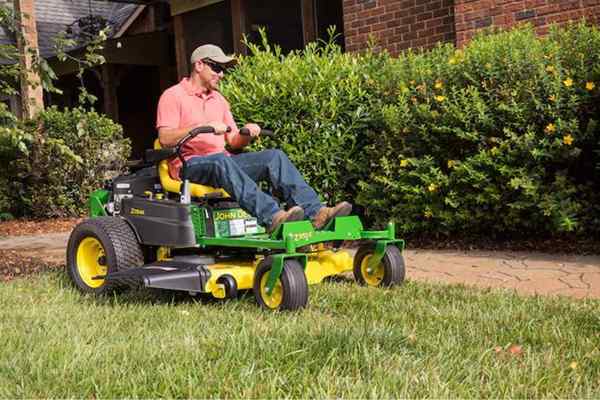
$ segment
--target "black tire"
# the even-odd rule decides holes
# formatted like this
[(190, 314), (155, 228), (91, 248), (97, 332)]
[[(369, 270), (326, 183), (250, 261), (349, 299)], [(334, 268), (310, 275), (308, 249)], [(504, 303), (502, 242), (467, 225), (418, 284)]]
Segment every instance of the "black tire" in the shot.
[(404, 259), (399, 249), (394, 245), (387, 245), (384, 256), (377, 269), (371, 276), (367, 275), (366, 266), (363, 262), (368, 263), (368, 257), (373, 256), (375, 249), (375, 243), (361, 246), (355, 255), (353, 272), (356, 280), (359, 284), (363, 285), (383, 287), (390, 287), (401, 284), (405, 278), (405, 264)]
[(230, 275), (223, 275), (217, 279), (217, 283), (224, 285), (225, 289), (225, 299), (230, 299), (238, 297), (238, 288), (236, 280)]
[[(70, 236), (67, 248), (67, 273), (76, 287), (84, 293), (103, 294), (110, 292), (117, 288), (116, 284), (97, 279), (92, 279), (90, 275), (100, 276), (104, 274), (141, 266), (144, 262), (142, 250), (133, 230), (125, 221), (117, 217), (100, 217), (86, 220), (77, 225)], [(95, 255), (99, 256), (95, 266), (93, 259)]]
[(253, 291), (257, 302), (261, 307), (271, 310), (286, 310), (293, 311), (305, 307), (308, 302), (308, 285), (304, 271), (300, 263), (294, 259), (285, 259), (282, 272), (271, 296), (268, 296), (265, 292), (266, 280), (271, 269), (272, 265), (272, 257), (266, 257), (259, 265), (256, 270), (254, 278)]

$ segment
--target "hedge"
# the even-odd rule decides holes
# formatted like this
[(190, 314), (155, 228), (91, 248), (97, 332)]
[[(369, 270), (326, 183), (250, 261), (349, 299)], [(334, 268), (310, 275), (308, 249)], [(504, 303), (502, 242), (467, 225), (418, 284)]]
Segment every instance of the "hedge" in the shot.
[(90, 192), (102, 186), (106, 179), (122, 171), (130, 152), (129, 140), (123, 138), (121, 127), (104, 116), (78, 108), (69, 110), (62, 110), (52, 107), (41, 112), (34, 120), (23, 123), (18, 122), (5, 112), (0, 114), (0, 119), (4, 114), (5, 122), (0, 129), (0, 163), (8, 168), (0, 169), (0, 214), (5, 218), (13, 216), (23, 216), (39, 218), (78, 216), (87, 212), (87, 199)]
[(538, 38), (530, 26), (507, 32), (480, 35), (462, 50), (446, 44), (426, 53), (408, 52), (394, 59), (383, 53), (344, 54), (334, 44), (311, 44), (304, 50), (284, 55), (265, 41), (261, 46), (250, 45), (251, 52), (227, 78), (221, 89), (231, 102), (234, 115), (241, 121), (253, 121), (277, 130), (278, 140), (264, 140), (256, 147), (278, 147), (284, 150), (329, 203), (346, 198), (364, 210), (369, 224), (380, 226), (391, 220), (398, 222), (401, 233), (451, 234), (554, 235), (566, 232), (597, 233), (600, 229), (597, 169), (599, 165), (600, 137), (598, 128), (600, 65), (600, 31), (595, 27), (579, 24), (553, 30), (547, 37)]

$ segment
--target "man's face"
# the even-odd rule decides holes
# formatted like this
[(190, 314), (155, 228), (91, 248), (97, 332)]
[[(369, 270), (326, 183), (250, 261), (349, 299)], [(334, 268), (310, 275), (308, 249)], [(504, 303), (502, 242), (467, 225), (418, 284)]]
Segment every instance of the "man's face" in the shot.
[(197, 61), (196, 66), (197, 70), (202, 83), (207, 89), (212, 90), (217, 90), (219, 82), (223, 76), (223, 72), (219, 64), (207, 60), (205, 61)]

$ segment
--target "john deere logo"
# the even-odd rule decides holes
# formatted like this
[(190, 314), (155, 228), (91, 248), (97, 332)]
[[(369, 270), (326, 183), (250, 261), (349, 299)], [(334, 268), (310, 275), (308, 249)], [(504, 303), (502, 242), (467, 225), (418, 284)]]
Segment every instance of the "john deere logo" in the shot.
[(138, 215), (143, 216), (145, 213), (143, 209), (133, 208), (130, 211), (130, 215)]
[(249, 216), (248, 215), (247, 213), (240, 209), (239, 209), (234, 210), (218, 211), (214, 213), (214, 220), (217, 221), (228, 220), (241, 219), (245, 219)]

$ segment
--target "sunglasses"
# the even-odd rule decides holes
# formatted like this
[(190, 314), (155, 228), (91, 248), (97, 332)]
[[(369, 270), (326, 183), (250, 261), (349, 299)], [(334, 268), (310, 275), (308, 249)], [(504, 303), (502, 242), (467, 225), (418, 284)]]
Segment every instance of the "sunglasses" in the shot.
[(218, 74), (220, 73), (224, 73), (226, 71), (226, 67), (217, 63), (213, 62), (209, 60), (202, 60), (202, 62), (208, 66), (214, 72)]

